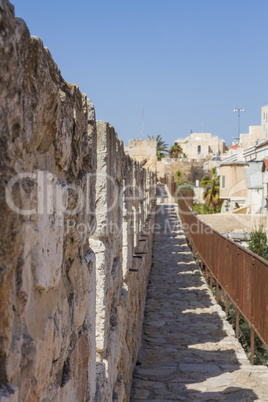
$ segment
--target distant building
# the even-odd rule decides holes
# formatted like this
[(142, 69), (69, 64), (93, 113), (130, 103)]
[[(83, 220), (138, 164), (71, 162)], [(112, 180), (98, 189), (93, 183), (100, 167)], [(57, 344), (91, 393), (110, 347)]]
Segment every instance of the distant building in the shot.
[(261, 110), (262, 115), (261, 118), (262, 126), (261, 124), (262, 134), (262, 139), (268, 139), (268, 104), (266, 105), (264, 105)]
[(216, 136), (212, 136), (211, 133), (191, 133), (190, 136), (184, 139), (179, 139), (175, 141), (181, 146), (183, 151), (189, 158), (198, 159), (204, 159), (209, 156), (214, 156), (222, 154), (225, 152), (225, 141), (220, 139)]
[(254, 160), (261, 161), (268, 157), (268, 138), (267, 140), (263, 139), (255, 144), (254, 146), (247, 148), (249, 149), (244, 150), (243, 154), (244, 158), (246, 161), (250, 161)]
[(240, 134), (240, 139), (239, 143), (240, 147), (245, 149), (250, 147), (256, 144), (256, 142), (261, 140), (262, 138), (262, 127), (260, 126), (249, 126), (249, 133), (247, 134)]
[(249, 126), (249, 134), (240, 134), (239, 143), (235, 144), (228, 148), (227, 157), (223, 157), (221, 162), (217, 166), (217, 170), (220, 177), (220, 198), (224, 200), (222, 208), (222, 212), (226, 211), (242, 213), (249, 213), (254, 214), (262, 212), (267, 208), (268, 186), (268, 173), (267, 169), (268, 165), (268, 104), (261, 108), (261, 126)]
[(230, 209), (234, 209), (236, 203), (240, 206), (241, 204), (245, 204), (247, 197), (246, 174), (245, 169), (248, 163), (236, 161), (238, 162), (220, 163), (220, 198), (234, 204)]
[(249, 126), (249, 133), (241, 133), (239, 138), (239, 142), (233, 143), (232, 146), (228, 147), (227, 157), (235, 154), (241, 151), (241, 149), (245, 150), (256, 145), (261, 142), (265, 139), (268, 139), (268, 104), (261, 107), (261, 126)]
[(264, 204), (266, 208), (268, 204), (268, 159), (264, 159), (263, 162), (262, 168), (263, 176), (263, 190)]
[(264, 199), (263, 170), (263, 161), (268, 155), (268, 140), (263, 139), (247, 149), (237, 148), (238, 153), (232, 155), (220, 162), (219, 166), (220, 184), (220, 198), (224, 200), (222, 211), (228, 210), (232, 211), (239, 207), (245, 207), (245, 213), (249, 213), (253, 214), (262, 211), (264, 206)]
[(238, 162), (222, 163), (220, 166), (220, 198), (224, 200), (222, 211), (233, 211), (239, 208), (244, 208), (244, 213), (249, 213), (253, 214), (261, 212), (263, 207), (263, 172), (262, 174), (263, 161), (254, 161), (248, 162), (236, 161)]

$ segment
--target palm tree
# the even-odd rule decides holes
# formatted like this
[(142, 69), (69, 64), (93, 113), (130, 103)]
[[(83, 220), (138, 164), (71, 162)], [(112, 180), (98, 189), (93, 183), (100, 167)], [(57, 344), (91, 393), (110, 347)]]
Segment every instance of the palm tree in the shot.
[(168, 150), (170, 151), (168, 151), (171, 158), (177, 158), (179, 154), (183, 153), (182, 147), (176, 142), (174, 142), (174, 143), (170, 149)]
[(200, 186), (205, 188), (210, 184), (211, 178), (209, 175), (204, 175), (201, 180), (200, 182)]
[(156, 139), (157, 143), (157, 160), (160, 161), (164, 157), (166, 152), (168, 152), (167, 146), (168, 148), (167, 142), (166, 144), (159, 133), (155, 138), (153, 134), (153, 136), (149, 136), (148, 134), (148, 138), (151, 139)]
[(210, 207), (213, 208), (213, 213), (216, 213), (217, 207), (221, 207), (222, 201), (219, 197), (220, 187), (220, 180), (219, 176), (217, 179), (214, 175), (208, 180), (206, 176), (206, 180), (202, 181), (207, 183), (207, 185), (203, 194), (203, 197), (205, 201), (205, 204)]

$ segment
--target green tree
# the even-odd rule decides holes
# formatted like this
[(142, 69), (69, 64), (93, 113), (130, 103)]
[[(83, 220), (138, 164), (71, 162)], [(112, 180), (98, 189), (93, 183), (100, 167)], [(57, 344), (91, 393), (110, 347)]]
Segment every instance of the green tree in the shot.
[(220, 177), (217, 177), (216, 172), (216, 168), (213, 168), (210, 174), (208, 175), (204, 175), (201, 180), (200, 182), (200, 186), (204, 188), (205, 188), (203, 195), (203, 197), (207, 206), (213, 209), (213, 213), (220, 212), (221, 204), (222, 206), (222, 201), (219, 197), (220, 189)]
[(200, 186), (206, 188), (209, 184), (211, 180), (211, 177), (208, 175), (204, 175), (201, 180), (200, 182)]
[(178, 169), (175, 175), (175, 180), (178, 186), (180, 186), (181, 182), (182, 182), (181, 171), (179, 170)]
[(168, 151), (171, 158), (177, 158), (178, 156), (178, 155), (183, 153), (182, 147), (176, 142), (175, 142), (169, 150), (170, 151)]
[[(213, 209), (213, 213), (216, 213), (218, 208), (220, 208), (222, 204), (222, 200), (219, 198), (220, 186), (220, 177), (216, 178), (215, 176), (211, 176), (209, 182), (208, 180), (203, 195), (203, 197), (205, 201), (205, 204)], [(201, 181), (202, 181), (204, 177), (203, 177)]]
[(156, 153), (158, 162), (159, 161), (163, 160), (162, 159), (168, 151), (168, 145), (162, 138), (160, 134), (159, 133), (156, 137), (147, 135), (149, 139), (156, 139), (157, 143), (157, 151)]
[(250, 233), (249, 250), (260, 256), (266, 260), (268, 260), (268, 252), (267, 237), (262, 225), (260, 225), (258, 229), (256, 228)]

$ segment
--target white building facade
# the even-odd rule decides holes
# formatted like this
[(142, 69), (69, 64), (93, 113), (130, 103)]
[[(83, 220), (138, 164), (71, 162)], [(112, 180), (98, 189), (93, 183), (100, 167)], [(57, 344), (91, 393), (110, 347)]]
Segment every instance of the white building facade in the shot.
[(211, 133), (192, 133), (184, 139), (179, 139), (175, 141), (181, 146), (183, 151), (189, 158), (196, 159), (204, 159), (209, 156), (214, 156), (222, 154), (225, 152), (225, 141), (220, 139), (216, 136), (212, 136)]

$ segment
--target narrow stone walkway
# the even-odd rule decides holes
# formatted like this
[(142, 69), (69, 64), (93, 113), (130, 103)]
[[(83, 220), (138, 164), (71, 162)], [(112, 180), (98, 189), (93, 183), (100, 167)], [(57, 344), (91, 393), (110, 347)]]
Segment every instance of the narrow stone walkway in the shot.
[(261, 366), (251, 366), (240, 344), (235, 337), (233, 329), (225, 318), (225, 314), (216, 303), (207, 285), (195, 263), (186, 242), (185, 236), (177, 217), (176, 205), (158, 204), (156, 223), (160, 226), (160, 230), (156, 226), (153, 250), (153, 264), (149, 280), (143, 332), (142, 346), (137, 364), (134, 371), (131, 395), (131, 401), (151, 400), (158, 401), (216, 401), (220, 400), (235, 401), (268, 401), (268, 368)]

